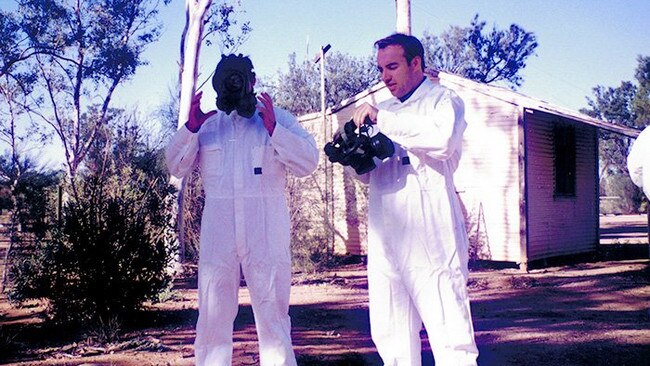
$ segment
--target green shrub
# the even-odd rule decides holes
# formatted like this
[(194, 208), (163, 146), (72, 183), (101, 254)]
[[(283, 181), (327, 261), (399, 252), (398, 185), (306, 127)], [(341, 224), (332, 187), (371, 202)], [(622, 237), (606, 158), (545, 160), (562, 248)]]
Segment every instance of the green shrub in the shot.
[[(29, 242), (14, 261), (11, 272), (12, 288), (10, 294), (12, 300), (45, 299), (48, 303), (48, 316), (61, 323), (105, 324), (108, 319), (119, 319), (126, 314), (139, 309), (145, 301), (155, 301), (160, 291), (166, 289), (171, 279), (171, 256), (173, 252), (174, 234), (172, 223), (173, 188), (168, 181), (162, 148), (148, 145), (147, 135), (136, 118), (120, 110), (111, 111), (110, 120), (98, 132), (76, 176), (67, 176), (60, 198), (64, 201), (60, 216), (47, 222), (43, 235), (34, 235), (34, 242)], [(44, 195), (46, 183), (29, 189), (29, 195)], [(33, 211), (26, 211), (28, 218), (47, 216), (47, 212)], [(95, 118), (90, 114), (83, 118)]]
[(155, 299), (157, 294), (166, 287), (170, 279), (167, 269), (170, 257), (170, 231), (167, 223), (156, 217), (146, 208), (147, 200), (137, 200), (133, 197), (109, 197), (98, 202), (91, 199), (68, 203), (64, 210), (64, 217), (60, 227), (55, 229), (51, 240), (41, 241), (33, 254), (18, 265), (12, 275), (15, 279), (12, 294), (13, 300), (23, 300), (31, 298), (46, 298), (50, 306), (48, 313), (55, 321), (67, 323), (94, 321), (136, 310), (147, 300)]

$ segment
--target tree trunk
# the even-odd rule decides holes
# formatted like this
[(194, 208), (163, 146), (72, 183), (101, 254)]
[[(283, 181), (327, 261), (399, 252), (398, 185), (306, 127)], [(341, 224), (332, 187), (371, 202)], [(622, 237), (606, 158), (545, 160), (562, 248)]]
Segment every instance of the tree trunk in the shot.
[(181, 60), (182, 69), (181, 74), (181, 88), (178, 127), (183, 126), (189, 117), (191, 100), (196, 88), (196, 81), (198, 73), (198, 68), (200, 49), (205, 16), (212, 0), (186, 0), (187, 23), (187, 33), (185, 37), (185, 43), (182, 47)]
[(396, 0), (396, 29), (397, 33), (403, 33), (401, 34), (411, 35), (411, 21), (410, 0)]
[[(205, 17), (213, 0), (186, 0), (186, 22), (181, 39), (180, 54), (180, 61), (181, 69), (179, 74), (180, 90), (180, 97), (178, 121), (178, 128), (182, 128), (189, 118), (190, 107), (192, 98), (195, 93), (198, 70), (199, 56)], [(185, 255), (184, 204), (185, 179), (178, 180), (172, 177), (171, 183), (178, 189), (177, 206), (177, 219), (179, 254), (179, 261), (183, 263)]]

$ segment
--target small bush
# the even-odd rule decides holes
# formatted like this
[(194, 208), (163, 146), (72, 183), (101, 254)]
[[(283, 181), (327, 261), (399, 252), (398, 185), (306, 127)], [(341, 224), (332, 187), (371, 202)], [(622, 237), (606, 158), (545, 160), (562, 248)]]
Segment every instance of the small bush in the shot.
[[(89, 325), (103, 322), (136, 311), (147, 301), (156, 300), (158, 293), (170, 283), (170, 262), (174, 239), (172, 220), (173, 187), (169, 185), (165, 167), (163, 150), (147, 144), (144, 132), (135, 118), (119, 110), (114, 110), (103, 128), (99, 130), (77, 174), (66, 179), (61, 196), (65, 202), (59, 216), (46, 227), (43, 235), (36, 235), (28, 249), (22, 252), (12, 269), (12, 288), (10, 296), (13, 300), (44, 299), (48, 305), (48, 316), (60, 323)], [(36, 187), (29, 192), (37, 195), (40, 191)], [(90, 114), (83, 118), (95, 118)]]
[(167, 268), (170, 256), (168, 246), (170, 231), (164, 222), (154, 222), (142, 203), (132, 198), (110, 197), (98, 204), (89, 200), (68, 203), (61, 227), (54, 230), (52, 239), (40, 243), (34, 254), (22, 261), (15, 269), (12, 276), (15, 280), (12, 295), (13, 300), (23, 300), (31, 298), (46, 298), (50, 304), (49, 315), (58, 322), (68, 323), (93, 321), (136, 310), (146, 301), (155, 299), (160, 290), (164, 289), (170, 280)]

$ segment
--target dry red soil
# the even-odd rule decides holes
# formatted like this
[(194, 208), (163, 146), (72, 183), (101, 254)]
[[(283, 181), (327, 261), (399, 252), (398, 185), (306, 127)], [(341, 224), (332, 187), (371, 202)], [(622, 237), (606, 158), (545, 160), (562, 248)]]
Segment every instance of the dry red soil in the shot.
[[(646, 366), (650, 357), (650, 276), (647, 239), (610, 240), (597, 254), (573, 262), (547, 263), (546, 267), (524, 273), (515, 268), (478, 268), (471, 271), (469, 285), (476, 336), (480, 353), (479, 364), (500, 366), (515, 365), (552, 366), (561, 365)], [(50, 328), (42, 320), (43, 304), (33, 303), (17, 308), (10, 306), (4, 298), (0, 300), (0, 365), (114, 365), (133, 366), (162, 365), (193, 365), (194, 324), (197, 316), (197, 296), (195, 279), (191, 276), (176, 282), (171, 300), (149, 306), (135, 324), (122, 324), (119, 339), (111, 343), (97, 343), (86, 337)], [(366, 271), (362, 263), (334, 269), (317, 277), (296, 279), (291, 298), (292, 335), (299, 365), (382, 365), (369, 335)], [(235, 327), (234, 365), (259, 365), (254, 323), (247, 290), (242, 286), (240, 293), (240, 308)], [(424, 365), (432, 365), (434, 360), (422, 331)], [(635, 231), (642, 234), (645, 226)]]

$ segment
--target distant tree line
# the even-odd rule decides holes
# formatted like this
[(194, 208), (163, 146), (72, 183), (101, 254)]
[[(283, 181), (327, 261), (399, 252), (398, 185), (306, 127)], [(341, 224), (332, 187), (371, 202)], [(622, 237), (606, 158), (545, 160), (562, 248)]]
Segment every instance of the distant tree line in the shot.
[[(635, 74), (636, 83), (631, 81), (622, 81), (619, 87), (608, 87), (600, 85), (593, 88), (593, 97), (587, 97), (589, 108), (583, 108), (581, 112), (604, 121), (641, 130), (650, 124), (650, 56), (638, 56)], [(626, 161), (633, 139), (614, 133), (601, 130), (599, 138), (600, 188), (601, 195), (617, 197), (620, 199), (604, 203), (600, 210), (605, 213), (633, 213), (645, 211), (648, 203), (641, 190), (633, 184), (629, 176)]]

